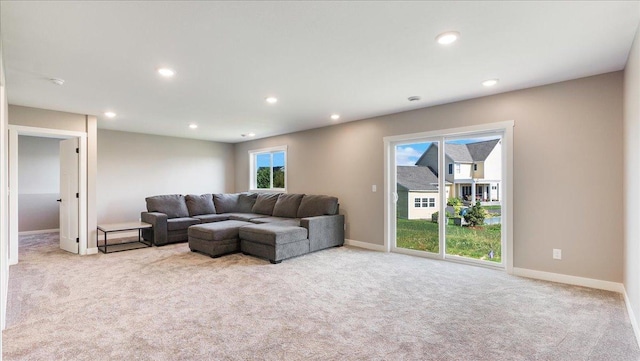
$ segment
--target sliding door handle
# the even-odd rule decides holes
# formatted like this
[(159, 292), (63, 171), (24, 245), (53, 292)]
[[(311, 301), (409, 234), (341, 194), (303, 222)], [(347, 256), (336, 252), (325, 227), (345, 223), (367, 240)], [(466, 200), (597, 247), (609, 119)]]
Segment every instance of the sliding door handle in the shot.
[(57, 199), (57, 202), (62, 202), (62, 199)]

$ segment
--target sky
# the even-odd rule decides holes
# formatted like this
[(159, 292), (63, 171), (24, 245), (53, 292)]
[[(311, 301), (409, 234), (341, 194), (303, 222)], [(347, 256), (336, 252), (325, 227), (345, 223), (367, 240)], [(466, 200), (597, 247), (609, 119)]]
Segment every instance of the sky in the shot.
[[(269, 167), (271, 166), (271, 162), (270, 153), (263, 153), (257, 155), (257, 164), (258, 168), (263, 167)], [(273, 153), (273, 166), (284, 166), (284, 157), (285, 153), (283, 152), (275, 152), (277, 153)]]
[[(396, 165), (401, 166), (401, 165), (408, 166), (416, 165), (415, 164), (420, 157), (433, 142), (425, 142), (423, 143), (415, 143), (396, 146)], [(446, 144), (466, 144), (500, 138), (499, 136), (486, 137), (470, 138), (446, 141)]]

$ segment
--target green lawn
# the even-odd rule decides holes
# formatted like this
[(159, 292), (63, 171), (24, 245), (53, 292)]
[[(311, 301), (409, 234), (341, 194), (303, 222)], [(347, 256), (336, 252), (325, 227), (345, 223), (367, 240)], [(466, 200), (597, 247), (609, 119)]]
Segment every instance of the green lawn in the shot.
[[(501, 262), (501, 225), (496, 225), (482, 226), (473, 228), (450, 225), (446, 225), (446, 243), (448, 255), (455, 255), (497, 262)], [(401, 248), (420, 250), (436, 253), (439, 253), (438, 234), (438, 224), (425, 220), (417, 220), (397, 219), (397, 246)], [(490, 250), (494, 250), (494, 257), (492, 260), (487, 256)]]

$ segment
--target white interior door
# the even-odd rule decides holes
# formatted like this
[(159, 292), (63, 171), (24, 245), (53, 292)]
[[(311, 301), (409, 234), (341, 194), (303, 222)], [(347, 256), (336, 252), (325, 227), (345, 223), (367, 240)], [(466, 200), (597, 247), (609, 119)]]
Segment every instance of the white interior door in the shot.
[(78, 138), (74, 137), (60, 142), (60, 197), (59, 201), (60, 207), (60, 248), (66, 251), (77, 254), (78, 253), (79, 221), (79, 169)]

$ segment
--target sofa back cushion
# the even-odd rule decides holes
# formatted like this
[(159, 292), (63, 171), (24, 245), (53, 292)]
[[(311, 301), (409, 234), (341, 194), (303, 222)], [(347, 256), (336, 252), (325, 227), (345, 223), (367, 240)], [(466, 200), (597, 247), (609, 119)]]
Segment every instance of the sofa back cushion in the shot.
[(242, 213), (252, 213), (252, 209), (257, 199), (257, 193), (240, 193), (237, 207), (235, 212)]
[(304, 195), (299, 206), (297, 214), (297, 218), (311, 217), (325, 215), (335, 215), (338, 211), (338, 198), (324, 195)]
[(252, 213), (268, 215), (272, 215), (274, 207), (279, 197), (280, 193), (259, 193), (257, 197), (256, 201), (252, 209)]
[(301, 201), (303, 197), (303, 194), (280, 194), (274, 206), (272, 215), (278, 217), (296, 218), (299, 206)]
[(240, 195), (239, 193), (234, 193), (232, 194), (214, 194), (213, 199), (214, 205), (217, 213), (231, 213), (235, 212), (238, 204), (238, 200)]
[(154, 196), (145, 198), (148, 213), (149, 212), (158, 212), (166, 214), (168, 218), (173, 218), (188, 217), (189, 213), (186, 204), (185, 197), (178, 194), (174, 194), (172, 195), (166, 195)]
[(215, 214), (216, 210), (213, 202), (213, 198), (212, 194), (194, 195), (189, 194), (185, 196), (186, 205), (188, 210), (189, 216), (193, 216), (211, 214)]

